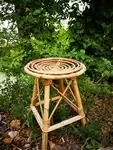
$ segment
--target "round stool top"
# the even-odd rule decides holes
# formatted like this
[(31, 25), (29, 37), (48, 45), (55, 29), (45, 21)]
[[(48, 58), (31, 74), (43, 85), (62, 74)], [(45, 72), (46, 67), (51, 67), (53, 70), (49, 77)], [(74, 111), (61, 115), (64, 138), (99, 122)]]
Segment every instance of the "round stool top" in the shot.
[(24, 67), (24, 71), (31, 76), (32, 76), (45, 79), (57, 79), (70, 78), (81, 75), (81, 74), (85, 72), (86, 68), (84, 64), (78, 61), (72, 59), (64, 58), (44, 58), (42, 59), (34, 60), (30, 62)]

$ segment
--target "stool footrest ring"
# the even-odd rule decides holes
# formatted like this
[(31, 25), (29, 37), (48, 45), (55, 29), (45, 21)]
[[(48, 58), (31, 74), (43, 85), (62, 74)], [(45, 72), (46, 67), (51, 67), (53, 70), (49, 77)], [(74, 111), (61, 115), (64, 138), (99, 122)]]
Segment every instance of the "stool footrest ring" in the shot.
[(85, 117), (85, 115), (83, 116), (78, 115), (76, 116), (71, 118), (63, 121), (61, 122), (56, 124), (49, 127), (48, 132), (50, 132), (57, 129), (65, 126), (72, 123), (77, 121), (80, 120)]

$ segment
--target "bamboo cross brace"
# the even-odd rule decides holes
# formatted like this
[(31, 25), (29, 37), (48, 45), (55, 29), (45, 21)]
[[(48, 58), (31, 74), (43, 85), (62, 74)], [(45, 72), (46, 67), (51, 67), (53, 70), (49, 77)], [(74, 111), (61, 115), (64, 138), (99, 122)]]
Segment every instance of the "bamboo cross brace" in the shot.
[[(72, 102), (63, 94), (55, 87), (52, 85), (51, 85), (53, 89), (55, 89), (64, 99), (75, 111), (79, 114), (81, 110), (82, 109), (80, 109)], [(68, 83), (68, 85), (69, 85), (69, 84)], [(68, 86), (68, 88), (69, 88), (69, 87)]]
[(42, 131), (43, 129), (43, 124), (42, 119), (40, 115), (34, 105), (33, 107), (32, 104), (30, 107), (39, 125)]
[[(38, 96), (34, 96), (36, 97), (34, 98), (35, 97), (31, 98), (31, 99), (32, 104), (31, 102), (32, 106), (35, 106), (34, 102), (37, 100)], [(37, 102), (36, 101), (36, 103), (37, 103)]]
[[(40, 96), (42, 95), (43, 91), (43, 86), (41, 89), (39, 88), (40, 89), (39, 92)], [(42, 101), (41, 98), (40, 99), (40, 101)], [(37, 104), (39, 102), (35, 103)], [(38, 98), (38, 93), (37, 96)], [(36, 105), (35, 105), (35, 106), (36, 106)]]
[[(61, 98), (61, 96), (57, 96), (52, 98), (49, 100), (53, 102), (56, 101), (60, 98)], [(37, 102), (35, 106), (39, 106), (41, 103), (41, 105), (44, 104), (44, 100), (39, 101), (41, 102)]]
[[(53, 110), (51, 113), (51, 114), (49, 118), (50, 121), (55, 111), (60, 103), (62, 99), (62, 96), (58, 101)], [(62, 95), (66, 95), (65, 94), (70, 85), (72, 81), (70, 81), (62, 94)], [(53, 87), (52, 83), (51, 86)]]
[(40, 95), (42, 95), (43, 91), (43, 86), (40, 90)]
[[(76, 100), (75, 96), (70, 86), (69, 89), (74, 99), (75, 100)], [(67, 82), (69, 81), (65, 80), (67, 84), (69, 83)]]

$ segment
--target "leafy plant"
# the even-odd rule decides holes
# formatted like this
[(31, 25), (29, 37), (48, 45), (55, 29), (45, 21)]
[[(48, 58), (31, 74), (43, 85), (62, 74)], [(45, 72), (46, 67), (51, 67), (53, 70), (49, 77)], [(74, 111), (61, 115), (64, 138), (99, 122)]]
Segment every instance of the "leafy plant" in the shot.
[(26, 80), (22, 80), (21, 77), (19, 78), (17, 78), (14, 82), (10, 80), (9, 79), (3, 82), (4, 83), (2, 87), (1, 87), (0, 104), (1, 108), (5, 111), (12, 113), (14, 116), (15, 117), (19, 119), (25, 120), (26, 119), (26, 115), (29, 110), (30, 98), (30, 97), (32, 90), (32, 84), (31, 86), (28, 82), (29, 78), (26, 78)]
[(100, 148), (101, 146), (101, 144), (95, 140), (90, 138), (87, 138), (85, 142), (86, 142), (86, 149), (89, 150), (96, 150)]
[(82, 126), (77, 126), (79, 127), (71, 125), (69, 128), (70, 133), (74, 134), (74, 135), (79, 137), (80, 138), (84, 139), (84, 143), (82, 147), (84, 149), (91, 150), (89, 149), (95, 150), (101, 147), (100, 140), (100, 128), (101, 126), (99, 122), (95, 121), (96, 122), (92, 122), (88, 124), (87, 123), (84, 127)]

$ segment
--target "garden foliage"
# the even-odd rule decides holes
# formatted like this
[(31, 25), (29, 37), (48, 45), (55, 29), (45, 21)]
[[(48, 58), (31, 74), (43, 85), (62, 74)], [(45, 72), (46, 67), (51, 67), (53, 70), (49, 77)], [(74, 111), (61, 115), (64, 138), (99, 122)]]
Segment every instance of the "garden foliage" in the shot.
[[(29, 125), (29, 117), (25, 115), (28, 114), (29, 110), (30, 97), (32, 90), (33, 82), (31, 78), (26, 76), (23, 70), (25, 64), (32, 60), (37, 59), (51, 57), (64, 57), (69, 58), (76, 59), (82, 62), (86, 65), (87, 70), (85, 75), (79, 79), (79, 83), (81, 91), (81, 94), (84, 99), (86, 113), (90, 107), (93, 103), (92, 97), (95, 96), (110, 96), (113, 94), (111, 90), (110, 86), (113, 82), (113, 18), (113, 2), (108, 3), (107, 0), (95, 2), (95, 0), (82, 0), (82, 4), (85, 6), (82, 13), (79, 9), (79, 4), (81, 1), (72, 1), (72, 5), (69, 5), (69, 0), (51, 1), (40, 0), (36, 1), (26, 0), (27, 1), (19, 0), (20, 1), (12, 0), (6, 0), (1, 2), (1, 13), (0, 20), (1, 18), (0, 36), (0, 71), (5, 72), (9, 76), (15, 76), (16, 80), (12, 82), (8, 80), (4, 82), (4, 86), (1, 87), (0, 105), (2, 109), (8, 111), (18, 118), (25, 120), (27, 120), (27, 124)], [(60, 20), (68, 18), (69, 20), (68, 28), (64, 29), (60, 24)], [(7, 27), (2, 25), (6, 20), (9, 22)], [(92, 142), (96, 138), (89, 137), (88, 141)], [(86, 145), (90, 148), (93, 145)]]

